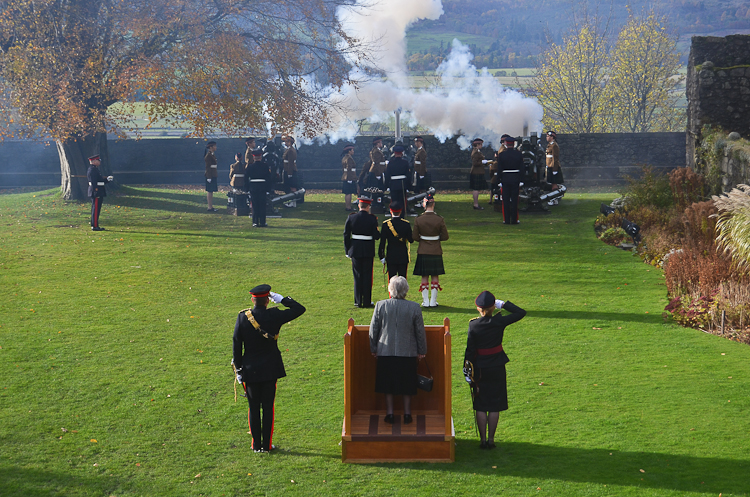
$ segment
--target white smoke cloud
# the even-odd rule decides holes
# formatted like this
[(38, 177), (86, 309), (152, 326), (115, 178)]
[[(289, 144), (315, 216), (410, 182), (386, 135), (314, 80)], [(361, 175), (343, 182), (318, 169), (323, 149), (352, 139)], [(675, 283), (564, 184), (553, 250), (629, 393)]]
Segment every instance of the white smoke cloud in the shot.
[(373, 4), (361, 5), (338, 12), (346, 33), (378, 48), (373, 56), (374, 66), (384, 70), (387, 76), (384, 80), (372, 80), (355, 70), (351, 75), (353, 81), (365, 81), (356, 87), (348, 85), (330, 96), (330, 101), (342, 111), (327, 134), (328, 140), (352, 139), (358, 131), (357, 120), (367, 119), (371, 122), (386, 122), (398, 108), (403, 110), (402, 118), (411, 124), (418, 123), (442, 140), (460, 134), (459, 143), (463, 146), (468, 146), (470, 139), (478, 136), (488, 142), (497, 144), (502, 134), (520, 135), (526, 125), (531, 130), (541, 130), (542, 108), (536, 101), (513, 90), (503, 88), (486, 69), (479, 70), (471, 64), (472, 56), (467, 47), (455, 39), (449, 57), (436, 70), (436, 79), (439, 83), (435, 88), (420, 90), (409, 88), (406, 65), (406, 29), (419, 19), (437, 19), (443, 12), (441, 0), (378, 0)]

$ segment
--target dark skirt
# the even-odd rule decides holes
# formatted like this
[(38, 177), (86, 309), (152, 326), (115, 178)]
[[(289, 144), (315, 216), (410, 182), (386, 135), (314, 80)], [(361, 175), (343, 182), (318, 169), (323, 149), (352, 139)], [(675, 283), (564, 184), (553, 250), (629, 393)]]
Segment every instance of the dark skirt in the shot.
[(344, 181), (342, 183), (342, 193), (347, 194), (357, 194), (358, 192), (358, 184), (356, 180), (350, 181), (352, 182)]
[(297, 172), (294, 172), (290, 175), (285, 172), (283, 176), (284, 176), (284, 187), (290, 192), (292, 188), (298, 188), (298, 183)]
[(217, 192), (218, 190), (218, 178), (210, 178), (211, 180), (209, 183), (209, 178), (206, 178), (205, 187), (205, 191), (208, 192)]
[(496, 412), (503, 411), (508, 409), (506, 373), (505, 364), (499, 367), (483, 368), (479, 369), (479, 378), (477, 391), (474, 396), (473, 407), (475, 411), (486, 412)]
[(417, 395), (417, 357), (379, 356), (377, 360), (375, 391), (377, 393), (400, 395)]
[(434, 255), (418, 254), (415, 264), (413, 274), (422, 276), (435, 275), (440, 275), (445, 274), (442, 255)]
[(469, 175), (470, 187), (471, 190), (487, 190), (487, 183), (484, 174), (480, 175), (471, 174)]

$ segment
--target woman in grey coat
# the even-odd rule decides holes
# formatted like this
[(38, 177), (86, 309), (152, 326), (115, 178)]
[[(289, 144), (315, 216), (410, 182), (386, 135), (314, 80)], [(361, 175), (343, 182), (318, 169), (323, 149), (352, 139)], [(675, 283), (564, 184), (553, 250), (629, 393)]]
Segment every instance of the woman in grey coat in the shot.
[(369, 335), (371, 352), (377, 359), (377, 366), (375, 392), (385, 394), (387, 414), (383, 420), (388, 423), (394, 423), (394, 395), (403, 395), (404, 413), (404, 424), (412, 423), (411, 408), (411, 397), (417, 393), (417, 361), (425, 357), (427, 351), (425, 330), (420, 306), (415, 302), (405, 300), (409, 287), (406, 279), (401, 276), (394, 276), (390, 281), (388, 287), (390, 299), (380, 301), (376, 304), (371, 322)]

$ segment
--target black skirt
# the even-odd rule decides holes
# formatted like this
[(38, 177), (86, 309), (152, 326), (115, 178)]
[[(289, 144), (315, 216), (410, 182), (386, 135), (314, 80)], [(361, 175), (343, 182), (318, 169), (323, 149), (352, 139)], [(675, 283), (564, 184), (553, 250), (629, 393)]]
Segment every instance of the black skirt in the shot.
[(209, 178), (206, 178), (205, 189), (206, 192), (217, 192), (218, 190), (218, 178), (210, 178), (210, 182), (209, 183)]
[(290, 176), (286, 171), (283, 175), (284, 177), (284, 186), (289, 192), (291, 188), (298, 188), (298, 183), (297, 172), (293, 172)]
[(342, 193), (347, 194), (357, 194), (358, 192), (358, 184), (356, 180), (352, 180), (351, 182), (347, 181), (343, 181), (342, 184)]
[(418, 254), (415, 264), (413, 274), (422, 276), (435, 275), (440, 275), (445, 274), (442, 255), (434, 255)]
[(470, 189), (479, 191), (480, 190), (487, 190), (487, 183), (484, 175), (469, 174), (469, 178), (470, 184)]
[(486, 412), (496, 412), (503, 411), (508, 409), (506, 372), (505, 364), (499, 367), (483, 368), (479, 370), (479, 379), (477, 383), (478, 387), (474, 396), (473, 407), (475, 411)]
[(400, 395), (417, 395), (417, 357), (378, 356), (377, 361), (375, 391), (377, 393)]

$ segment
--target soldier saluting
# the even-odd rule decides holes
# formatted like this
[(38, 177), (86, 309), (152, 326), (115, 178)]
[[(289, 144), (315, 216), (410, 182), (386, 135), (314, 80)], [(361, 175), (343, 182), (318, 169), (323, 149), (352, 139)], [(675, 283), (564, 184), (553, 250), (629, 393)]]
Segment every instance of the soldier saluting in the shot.
[[(248, 421), (252, 439), (252, 449), (256, 452), (268, 452), (276, 448), (272, 443), (274, 419), (274, 405), (277, 380), (286, 376), (282, 358), (277, 343), (281, 326), (286, 323), (300, 316), (306, 311), (305, 307), (289, 297), (284, 297), (271, 291), (271, 285), (263, 284), (251, 289), (253, 308), (240, 311), (236, 321), (233, 337), (233, 365), (238, 366), (237, 379), (245, 389), (249, 404)], [(267, 308), (269, 299), (286, 307), (288, 309)]]
[(402, 205), (397, 202), (391, 202), (390, 206), (391, 218), (384, 222), (381, 229), (381, 236), (379, 245), (378, 256), (382, 264), (387, 265), (388, 277), (389, 280), (395, 276), (402, 276), (407, 279), (408, 265), (410, 261), (410, 243), (413, 243), (412, 231), (411, 226), (407, 220), (400, 217), (403, 211)]
[(352, 262), (352, 268), (354, 280), (354, 287), (355, 305), (361, 308), (373, 306), (372, 297), (373, 259), (375, 255), (375, 240), (380, 238), (377, 217), (369, 213), (372, 201), (369, 197), (359, 197), (359, 211), (349, 215), (345, 224), (344, 241), (346, 255)]

